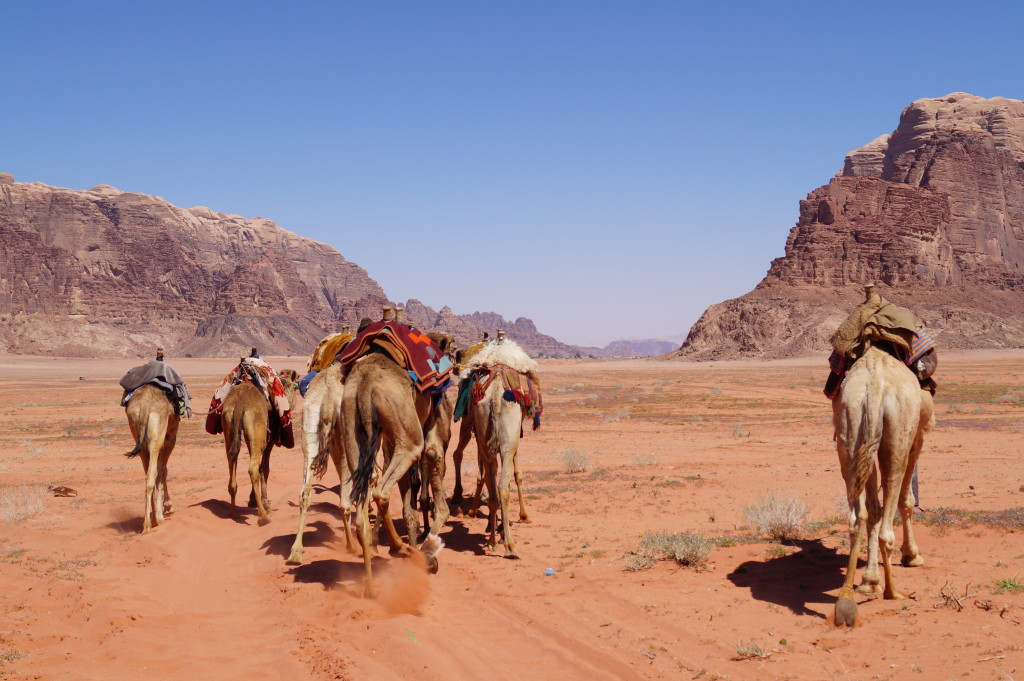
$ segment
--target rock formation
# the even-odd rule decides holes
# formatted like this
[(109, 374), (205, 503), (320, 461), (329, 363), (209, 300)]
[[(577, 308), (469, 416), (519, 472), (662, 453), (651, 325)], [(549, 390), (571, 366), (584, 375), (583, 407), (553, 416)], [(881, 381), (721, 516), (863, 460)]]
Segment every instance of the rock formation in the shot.
[(945, 348), (995, 348), (1024, 346), (1024, 102), (1002, 98), (985, 99), (960, 92), (942, 98), (917, 100), (904, 110), (897, 129), (848, 154), (842, 172), (800, 202), (800, 218), (788, 237), (784, 257), (774, 260), (765, 278), (748, 294), (710, 307), (691, 330), (675, 357), (704, 360), (748, 357), (773, 358), (827, 351), (829, 337), (852, 306), (862, 300), (862, 282), (876, 282), (876, 290), (893, 302), (911, 308)]
[[(75, 356), (146, 356), (158, 346), (167, 348), (169, 356), (237, 356), (255, 344), (264, 355), (307, 354), (324, 335), (346, 323), (355, 327), (362, 316), (379, 319), (381, 306), (390, 303), (382, 288), (359, 266), (344, 259), (334, 248), (286, 231), (269, 220), (216, 212), (204, 207), (181, 209), (158, 197), (124, 192), (105, 185), (82, 191), (14, 181), (10, 174), (0, 174), (0, 353)], [(509, 323), (496, 314), (455, 315), (446, 307), (438, 314), (414, 300), (408, 302), (413, 319), (427, 328), (451, 329), (464, 343), (477, 339), (484, 328), (493, 331), (500, 326), (533, 353), (573, 357), (574, 349), (538, 332), (528, 318)]]

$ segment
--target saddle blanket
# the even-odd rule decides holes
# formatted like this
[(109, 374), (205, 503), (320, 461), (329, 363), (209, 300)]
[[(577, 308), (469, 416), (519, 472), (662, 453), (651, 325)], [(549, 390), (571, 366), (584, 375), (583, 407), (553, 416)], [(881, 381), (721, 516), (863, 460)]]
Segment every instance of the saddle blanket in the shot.
[(485, 365), (480, 369), (474, 371), (472, 378), (472, 403), (476, 404), (482, 400), (493, 381), (500, 377), (504, 389), (503, 398), (507, 401), (514, 401), (520, 405), (525, 415), (533, 420), (533, 430), (539, 429), (541, 423), (540, 419), (543, 409), (539, 380), (536, 376), (521, 373), (505, 365), (497, 364), (493, 365)]
[(132, 368), (120, 380), (119, 384), (124, 390), (120, 404), (124, 407), (135, 391), (144, 385), (152, 384), (169, 393), (179, 416), (191, 417), (190, 395), (183, 379), (169, 364), (159, 360), (152, 360), (148, 363)]
[(262, 359), (255, 356), (245, 359), (230, 372), (214, 392), (206, 422), (206, 432), (215, 435), (223, 432), (221, 418), (223, 411), (223, 402), (233, 386), (243, 382), (249, 382), (256, 386), (272, 405), (270, 423), (270, 440), (273, 445), (288, 448), (294, 448), (294, 439), (289, 404), (280, 376)]
[(392, 321), (381, 321), (370, 324), (351, 341), (337, 356), (337, 361), (343, 365), (349, 365), (371, 351), (378, 350), (385, 353), (404, 369), (408, 371), (418, 389), (422, 392), (441, 392), (451, 384), (451, 375), (455, 367), (448, 357), (424, 333), (412, 326)]
[(350, 332), (341, 332), (330, 335), (322, 339), (312, 354), (307, 366), (308, 370), (318, 372), (323, 370), (332, 364), (341, 350), (357, 335)]

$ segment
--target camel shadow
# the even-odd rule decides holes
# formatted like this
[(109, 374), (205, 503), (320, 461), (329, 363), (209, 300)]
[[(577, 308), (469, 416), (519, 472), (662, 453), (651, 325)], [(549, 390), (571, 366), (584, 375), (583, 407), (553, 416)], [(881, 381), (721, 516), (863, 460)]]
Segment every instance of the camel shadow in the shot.
[(448, 519), (447, 527), (448, 531), (441, 535), (447, 549), (462, 553), (472, 553), (476, 555), (486, 555), (484, 548), (486, 538), (484, 534), (472, 532), (463, 520), (475, 520), (468, 518), (453, 518)]
[(143, 529), (143, 516), (137, 516), (135, 517), (113, 521), (104, 525), (105, 528), (117, 531), (120, 535), (141, 534)]
[[(324, 559), (310, 562), (287, 570), (287, 574), (291, 574), (296, 583), (313, 584), (320, 584), (325, 591), (334, 589), (343, 584), (348, 585), (346, 590), (353, 596), (360, 596), (362, 592), (362, 584), (364, 567), (361, 559), (356, 562), (346, 562), (335, 559)], [(382, 564), (386, 563), (387, 559), (375, 555), (371, 562), (375, 575)]]
[[(312, 546), (322, 547), (334, 542), (337, 536), (332, 527), (323, 521), (307, 523), (303, 538), (303, 547), (308, 548)], [(295, 539), (295, 532), (272, 537), (264, 542), (260, 548), (264, 550), (267, 555), (279, 555), (286, 558), (290, 553), (291, 547)]]
[(823, 545), (820, 539), (810, 540), (795, 540), (789, 545), (797, 546), (800, 550), (787, 555), (761, 561), (751, 560), (743, 563), (726, 576), (735, 586), (749, 589), (754, 599), (785, 607), (795, 614), (812, 616), (826, 619), (826, 615), (806, 607), (810, 603), (833, 604), (836, 597), (827, 593), (839, 588), (843, 582), (847, 557)]
[(237, 506), (237, 514), (233, 519), (231, 516), (231, 506), (229, 502), (218, 499), (209, 499), (207, 500), (190, 505), (190, 507), (202, 507), (218, 518), (227, 520), (230, 519), (237, 523), (248, 525), (250, 516), (257, 516), (256, 511), (244, 505)]

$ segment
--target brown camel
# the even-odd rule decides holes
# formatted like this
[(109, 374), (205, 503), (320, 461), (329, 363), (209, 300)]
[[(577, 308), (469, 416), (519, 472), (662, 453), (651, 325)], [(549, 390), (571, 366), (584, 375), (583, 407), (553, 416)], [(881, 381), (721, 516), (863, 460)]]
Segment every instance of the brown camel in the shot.
[(297, 403), (300, 396), (299, 386), (299, 382), (301, 378), (297, 370), (293, 369), (285, 369), (277, 373), (285, 390), (285, 394), (290, 405), (294, 408)]
[(140, 456), (146, 477), (145, 511), (143, 521), (143, 533), (148, 533), (155, 526), (163, 522), (165, 515), (173, 513), (173, 508), (167, 487), (167, 465), (169, 457), (175, 445), (180, 419), (170, 398), (166, 392), (152, 385), (144, 385), (136, 390), (126, 405), (126, 412), (130, 430), (135, 441), (135, 447), (125, 455), (129, 457)]
[[(858, 591), (877, 592), (879, 579), (877, 562), (880, 553), (884, 581), (883, 595), (887, 599), (902, 599), (893, 582), (891, 555), (895, 544), (894, 517), (898, 506), (904, 524), (903, 563), (910, 566), (923, 564), (910, 527), (913, 505), (910, 484), (925, 434), (933, 423), (931, 395), (921, 389), (916, 378), (906, 365), (878, 347), (870, 347), (850, 368), (833, 402), (835, 432), (840, 465), (846, 485), (851, 516), (850, 553), (846, 576), (835, 607), (835, 624), (852, 626), (856, 621), (857, 607), (854, 601), (854, 583), (860, 548), (868, 540), (868, 561), (863, 583)], [(882, 501), (877, 500), (877, 474), (881, 479)], [(876, 455), (879, 468), (875, 472)]]
[(326, 470), (328, 455), (333, 462), (340, 481), (339, 504), (348, 550), (353, 551), (355, 546), (349, 521), (351, 505), (351, 479), (341, 440), (340, 418), (342, 397), (344, 393), (341, 365), (333, 364), (317, 374), (308, 386), (303, 406), (302, 433), (302, 447), (305, 461), (303, 487), (301, 494), (299, 526), (287, 563), (293, 565), (302, 564), (303, 537), (313, 479), (322, 477)]
[[(431, 421), (431, 425), (424, 434), (424, 448), (417, 473), (417, 479), (412, 484), (408, 484), (411, 474), (398, 483), (403, 496), (403, 508), (410, 504), (419, 487), (418, 504), (423, 516), (423, 526), (429, 527), (428, 535), (438, 535), (449, 518), (449, 511), (444, 488), (444, 479), (446, 471), (445, 456), (451, 437), (451, 426), (454, 407), (452, 400), (444, 396), (437, 408), (437, 414)], [(419, 528), (409, 528), (409, 540), (418, 537)], [(437, 564), (428, 560), (429, 567), (436, 573)], [(417, 468), (410, 468), (410, 474)]]
[[(511, 531), (511, 520), (508, 506), (511, 482), (514, 476), (517, 487), (521, 522), (529, 522), (522, 490), (522, 473), (518, 459), (518, 446), (523, 433), (522, 424), (527, 412), (518, 402), (505, 399), (506, 389), (502, 380), (496, 378), (490, 382), (479, 401), (472, 407), (474, 435), (477, 441), (478, 455), (488, 493), (489, 516), (488, 520), (489, 546), (496, 547), (497, 514), (500, 507), (501, 524), (506, 558), (519, 559)], [(503, 334), (499, 329), (498, 340), (480, 351), (467, 366), (470, 370), (481, 367), (503, 367), (535, 380), (537, 365), (514, 341), (504, 339)], [(479, 481), (478, 491), (469, 515), (474, 515), (479, 502)]]
[(236, 468), (243, 438), (250, 454), (249, 474), (252, 485), (251, 500), (255, 501), (259, 516), (258, 524), (262, 526), (270, 522), (267, 486), (270, 452), (273, 446), (269, 438), (270, 403), (256, 386), (246, 381), (232, 386), (224, 402), (221, 418), (229, 472), (229, 482), (228, 489), (231, 500), (231, 518), (237, 517), (236, 500), (237, 485)]
[[(393, 488), (419, 459), (424, 449), (425, 441), (424, 432), (432, 427), (436, 410), (432, 409), (432, 397), (420, 392), (413, 384), (407, 372), (386, 355), (371, 353), (360, 358), (353, 363), (346, 379), (342, 403), (342, 440), (350, 468), (353, 472), (353, 499), (356, 504), (356, 524), (364, 559), (364, 596), (375, 597), (371, 564), (374, 535), (369, 520), (369, 503), (372, 496), (387, 532), (393, 555), (408, 555), (408, 550), (397, 533), (389, 513), (389, 500)], [(382, 440), (387, 442), (390, 453), (383, 465), (383, 471), (376, 485), (372, 485), (376, 455)], [(418, 527), (418, 516), (410, 505), (406, 510), (407, 528)], [(415, 531), (410, 529), (410, 540), (415, 541)], [(437, 537), (428, 537), (433, 547)]]

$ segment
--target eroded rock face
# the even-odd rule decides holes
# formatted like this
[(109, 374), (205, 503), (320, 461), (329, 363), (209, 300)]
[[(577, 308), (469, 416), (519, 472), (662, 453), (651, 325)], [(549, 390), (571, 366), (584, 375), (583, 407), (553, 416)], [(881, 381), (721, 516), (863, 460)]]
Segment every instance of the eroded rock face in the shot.
[[(382, 306), (390, 303), (382, 288), (359, 266), (346, 260), (334, 248), (290, 233), (268, 220), (215, 212), (204, 206), (181, 210), (158, 197), (124, 192), (103, 184), (88, 190), (71, 190), (34, 183), (17, 183), (10, 174), (0, 174), (0, 353), (78, 356), (147, 356), (159, 345), (172, 355), (239, 357), (255, 344), (263, 354), (307, 354), (324, 335), (349, 323), (354, 329), (363, 315), (379, 320)], [(571, 354), (569, 347), (537, 332), (528, 319), (509, 323), (497, 315), (454, 315), (447, 307), (439, 314), (422, 305), (423, 315), (411, 315), (426, 328), (449, 328), (465, 341), (475, 340), (483, 330), (502, 326), (533, 353)]]
[(750, 294), (710, 307), (692, 329), (676, 356), (695, 359), (772, 358), (827, 351), (827, 340), (849, 309), (862, 299), (860, 285), (871, 280), (888, 299), (913, 309), (945, 348), (1021, 347), (1024, 343), (1024, 102), (1002, 98), (985, 99), (960, 92), (943, 98), (917, 100), (903, 111), (898, 128), (847, 155), (842, 173), (800, 202), (800, 218), (787, 239), (785, 256), (773, 261), (766, 277)]

